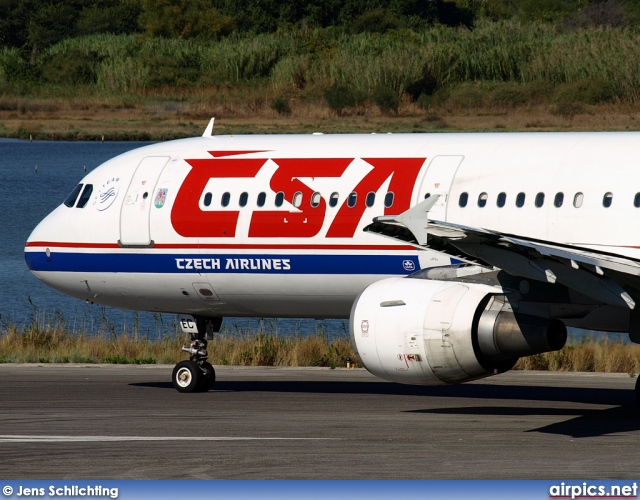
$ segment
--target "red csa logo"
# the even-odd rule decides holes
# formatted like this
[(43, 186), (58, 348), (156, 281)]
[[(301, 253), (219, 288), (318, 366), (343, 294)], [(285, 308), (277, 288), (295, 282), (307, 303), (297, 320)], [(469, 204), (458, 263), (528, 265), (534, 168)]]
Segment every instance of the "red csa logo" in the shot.
[[(199, 202), (207, 184), (211, 179), (254, 178), (267, 162), (274, 162), (277, 168), (270, 179), (269, 186), (274, 193), (282, 192), (287, 203), (293, 204), (294, 194), (301, 192), (306, 203), (295, 209), (282, 208), (278, 210), (254, 209), (251, 216), (248, 237), (311, 237), (317, 235), (323, 226), (327, 209), (327, 203), (322, 197), (316, 207), (305, 200), (310, 200), (314, 190), (299, 178), (341, 178), (355, 158), (254, 159), (219, 157), (261, 152), (265, 151), (233, 151), (221, 152), (211, 151), (213, 158), (185, 160), (192, 168), (179, 190), (171, 212), (172, 224), (177, 233), (185, 237), (235, 237), (240, 211), (236, 210), (201, 210)], [(357, 204), (349, 208), (346, 196), (327, 231), (326, 237), (332, 238), (353, 237), (366, 208), (364, 200), (368, 193), (377, 191), (390, 178), (388, 191), (395, 193), (393, 206), (384, 210), (384, 215), (396, 215), (410, 208), (411, 196), (419, 171), (427, 158), (362, 158), (371, 168), (350, 191), (357, 193)]]

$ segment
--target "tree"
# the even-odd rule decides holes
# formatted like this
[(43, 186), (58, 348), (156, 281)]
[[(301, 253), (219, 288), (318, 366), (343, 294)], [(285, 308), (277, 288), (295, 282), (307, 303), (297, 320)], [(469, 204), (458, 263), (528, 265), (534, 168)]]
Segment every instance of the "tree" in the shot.
[(518, 4), (518, 14), (521, 19), (526, 22), (535, 21), (539, 21), (554, 22), (563, 20), (572, 13), (578, 10), (583, 2), (578, 2), (574, 0), (521, 0)]
[(142, 13), (139, 19), (140, 26), (151, 36), (212, 39), (217, 39), (230, 33), (233, 29), (233, 23), (230, 17), (223, 15), (213, 7), (211, 0), (142, 0)]
[(136, 0), (98, 0), (93, 3), (82, 8), (77, 21), (77, 31), (78, 35), (88, 35), (98, 33), (127, 34), (139, 31), (138, 19), (142, 11), (140, 2)]
[(402, 22), (390, 11), (386, 9), (375, 9), (357, 17), (351, 26), (352, 31), (356, 33), (367, 32), (384, 33), (390, 30), (402, 28)]
[(34, 2), (30, 5), (28, 1), (14, 0), (0, 0), (0, 45), (18, 48), (20, 48), (27, 44), (27, 32), (26, 28), (31, 11), (38, 5)]
[(78, 11), (72, 3), (61, 2), (55, 3), (51, 2), (40, 5), (32, 12), (27, 24), (27, 42), (31, 50), (31, 56), (30, 63), (35, 65), (35, 57), (37, 52), (64, 39), (75, 35), (75, 22), (78, 16)]
[(597, 1), (593, 2), (584, 8), (576, 12), (565, 20), (565, 27), (572, 29), (585, 28), (599, 26), (622, 27), (628, 23), (624, 4), (619, 0), (606, 0), (602, 1)]

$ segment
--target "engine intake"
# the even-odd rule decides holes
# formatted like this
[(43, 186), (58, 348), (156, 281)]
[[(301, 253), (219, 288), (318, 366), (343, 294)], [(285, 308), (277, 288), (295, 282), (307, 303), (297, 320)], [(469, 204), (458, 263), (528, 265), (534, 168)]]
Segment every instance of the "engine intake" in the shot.
[(376, 376), (402, 383), (432, 385), (469, 381), (510, 370), (519, 357), (561, 349), (566, 342), (567, 334), (565, 325), (560, 321), (518, 314), (513, 312), (501, 288), (478, 284), (444, 281), (400, 278), (391, 278), (371, 284), (354, 302), (350, 319), (350, 332), (352, 343), (365, 367)]

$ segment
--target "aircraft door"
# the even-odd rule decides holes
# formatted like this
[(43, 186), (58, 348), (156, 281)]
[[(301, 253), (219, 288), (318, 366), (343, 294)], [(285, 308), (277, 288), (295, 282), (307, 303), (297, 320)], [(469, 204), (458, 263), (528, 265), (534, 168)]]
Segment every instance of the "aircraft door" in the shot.
[(424, 176), (418, 193), (418, 197), (416, 203), (423, 201), (427, 196), (439, 193), (440, 197), (432, 208), (429, 217), (436, 220), (446, 221), (446, 204), (450, 188), (456, 173), (460, 165), (464, 159), (464, 156), (450, 155), (437, 156), (432, 159)]
[(164, 167), (168, 163), (169, 157), (146, 157), (140, 163), (136, 169), (125, 196), (120, 217), (120, 239), (119, 244), (123, 246), (153, 246), (150, 230), (150, 212), (153, 201), (152, 196), (157, 182)]

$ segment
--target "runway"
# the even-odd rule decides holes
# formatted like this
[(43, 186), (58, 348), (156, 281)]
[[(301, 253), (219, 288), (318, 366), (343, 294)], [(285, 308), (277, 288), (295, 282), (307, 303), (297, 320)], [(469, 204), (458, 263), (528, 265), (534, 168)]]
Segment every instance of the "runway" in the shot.
[(218, 383), (209, 393), (179, 394), (170, 383), (171, 366), (76, 365), (20, 365), (0, 364), (0, 479), (584, 479), (638, 479), (637, 457), (640, 440), (640, 417), (633, 394), (635, 379), (623, 374), (512, 372), (465, 385), (440, 387), (404, 386), (383, 381), (362, 370), (304, 368), (216, 367)]

